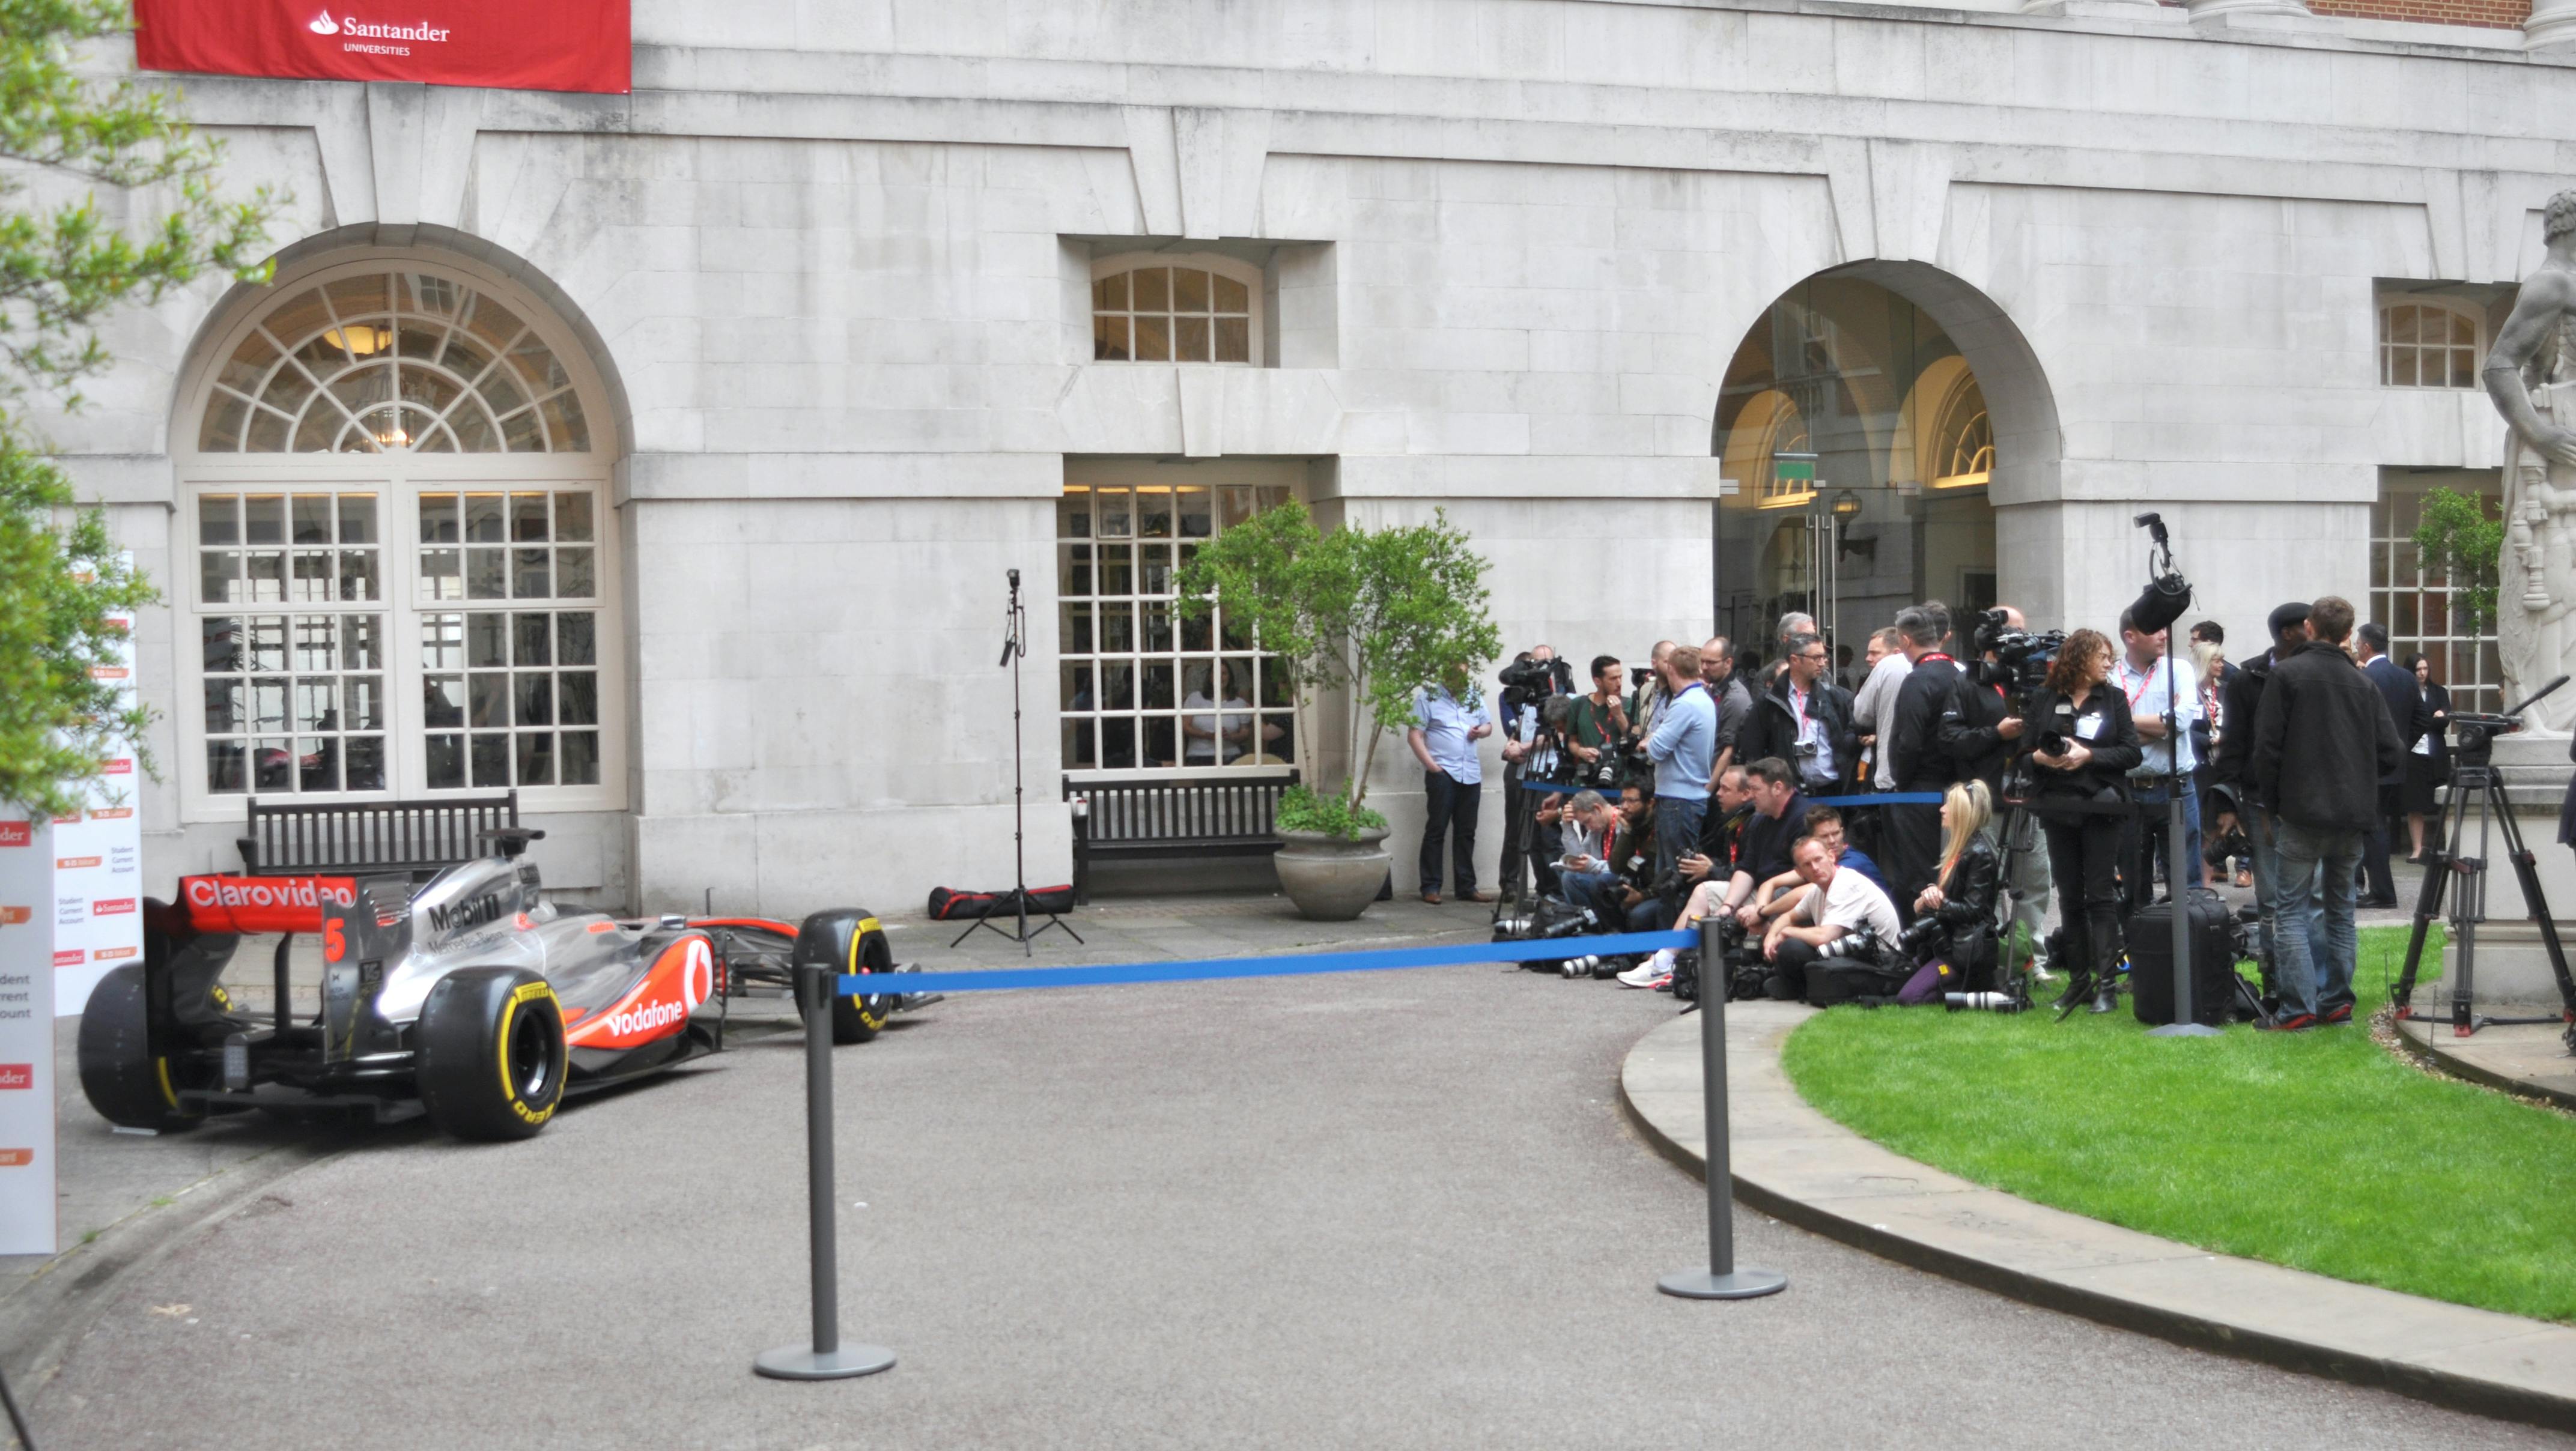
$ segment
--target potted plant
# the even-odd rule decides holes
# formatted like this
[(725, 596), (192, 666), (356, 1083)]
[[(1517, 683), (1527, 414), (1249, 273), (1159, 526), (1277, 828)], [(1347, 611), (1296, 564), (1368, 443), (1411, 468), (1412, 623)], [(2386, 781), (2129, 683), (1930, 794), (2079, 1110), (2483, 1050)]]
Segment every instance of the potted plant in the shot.
[[(1499, 652), (1499, 633), (1487, 614), (1486, 564), (1441, 511), (1429, 523), (1372, 530), (1353, 523), (1322, 532), (1304, 506), (1291, 502), (1268, 511), (1201, 547), (1180, 574), (1181, 611), (1192, 618), (1222, 608), (1229, 626), (1245, 625), (1287, 688), (1296, 714), (1300, 782), (1284, 793), (1274, 823), (1287, 844), (1274, 858), (1282, 890), (1305, 916), (1318, 920), (1355, 919), (1376, 897), (1389, 869), (1386, 819), (1363, 803), (1383, 733), (1412, 723), (1416, 688), (1461, 667), (1477, 670)], [(1324, 787), (1314, 723), (1321, 692), (1343, 690), (1348, 748), (1357, 761), (1341, 784)]]

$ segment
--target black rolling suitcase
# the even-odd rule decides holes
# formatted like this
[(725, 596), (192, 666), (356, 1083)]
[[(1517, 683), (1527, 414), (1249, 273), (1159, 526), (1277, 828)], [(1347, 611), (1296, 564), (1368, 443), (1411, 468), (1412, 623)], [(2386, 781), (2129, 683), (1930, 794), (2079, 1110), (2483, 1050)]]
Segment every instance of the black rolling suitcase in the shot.
[[(2198, 1023), (2217, 1027), (2231, 1021), (2237, 998), (2236, 971), (2230, 909), (2219, 894), (2206, 888), (2191, 888), (2187, 893), (2193, 978), (2193, 1016)], [(2172, 938), (2173, 906), (2170, 901), (2152, 904), (2130, 915), (2125, 927), (2134, 1014), (2141, 1023), (2160, 1026), (2175, 1021)]]

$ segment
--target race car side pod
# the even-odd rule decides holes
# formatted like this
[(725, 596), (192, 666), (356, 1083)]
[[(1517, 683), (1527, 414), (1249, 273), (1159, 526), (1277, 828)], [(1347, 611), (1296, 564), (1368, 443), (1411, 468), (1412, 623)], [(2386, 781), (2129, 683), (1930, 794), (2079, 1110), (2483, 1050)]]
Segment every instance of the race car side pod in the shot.
[(1697, 1299), (1748, 1299), (1780, 1292), (1788, 1283), (1784, 1274), (1766, 1269), (1736, 1267), (1734, 1261), (1731, 1172), (1725, 1042), (1725, 959), (1717, 920), (1713, 915), (1700, 923), (1700, 1002), (1705, 1139), (1704, 1160), (1710, 1254), (1707, 1270), (1667, 1274), (1657, 1282), (1664, 1294)]
[(833, 1148), (832, 1029), (836, 977), (861, 971), (861, 913), (847, 909), (817, 913), (805, 919), (790, 955), (796, 994), (804, 1019), (806, 1042), (812, 1331), (810, 1344), (773, 1349), (756, 1356), (754, 1368), (757, 1375), (788, 1380), (826, 1380), (864, 1376), (892, 1368), (896, 1358), (890, 1350), (875, 1345), (842, 1345), (838, 1326), (835, 1179)]

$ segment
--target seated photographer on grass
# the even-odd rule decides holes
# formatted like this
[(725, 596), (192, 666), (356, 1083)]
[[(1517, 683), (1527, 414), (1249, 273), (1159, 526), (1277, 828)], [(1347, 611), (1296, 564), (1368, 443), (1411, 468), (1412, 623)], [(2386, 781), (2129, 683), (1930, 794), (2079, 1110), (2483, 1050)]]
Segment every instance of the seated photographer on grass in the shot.
[(1979, 991), (1979, 984), (1991, 975), (1997, 953), (1996, 916), (2000, 862), (1985, 833), (1992, 816), (1992, 798), (1984, 781), (1980, 780), (1952, 784), (1940, 808), (1944, 839), (1936, 880), (1922, 890), (1915, 903), (1916, 921), (1903, 940), (1919, 968), (1897, 996), (1906, 1006), (1940, 1002), (1948, 991)]
[(1833, 954), (1846, 937), (1866, 929), (1878, 943), (1894, 943), (1902, 929), (1894, 903), (1862, 873), (1840, 867), (1826, 841), (1811, 836), (1797, 844), (1796, 869), (1807, 888), (1790, 910), (1773, 918), (1763, 938), (1763, 957), (1774, 969), (1768, 988), (1773, 998), (1796, 998), (1805, 992), (1806, 968)]

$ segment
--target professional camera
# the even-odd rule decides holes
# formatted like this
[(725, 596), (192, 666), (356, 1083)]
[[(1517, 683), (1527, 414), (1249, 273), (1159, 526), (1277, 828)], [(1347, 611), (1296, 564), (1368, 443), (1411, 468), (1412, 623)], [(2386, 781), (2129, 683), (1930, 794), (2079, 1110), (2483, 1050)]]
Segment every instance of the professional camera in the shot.
[(1899, 956), (1909, 961), (1919, 961), (1947, 946), (1951, 930), (1935, 914), (1926, 912), (1902, 930), (1898, 939)]
[(1973, 668), (1978, 684), (1999, 688), (2007, 695), (2013, 714), (2019, 714), (2032, 693), (2043, 685), (2052, 659), (2067, 637), (2064, 631), (2037, 633), (2009, 628), (2007, 611), (1996, 609), (1981, 613), (1973, 638), (1973, 649), (1978, 658)]
[(1505, 688), (1502, 703), (1506, 721), (1517, 720), (1520, 710), (1533, 701), (1552, 695), (1569, 696), (1577, 694), (1569, 662), (1561, 659), (1540, 662), (1525, 652), (1499, 672), (1498, 679)]
[(1943, 994), (1946, 1011), (1957, 1012), (1965, 1010), (2016, 1013), (2029, 1009), (2031, 1005), (2026, 999), (1999, 991), (1957, 992)]

